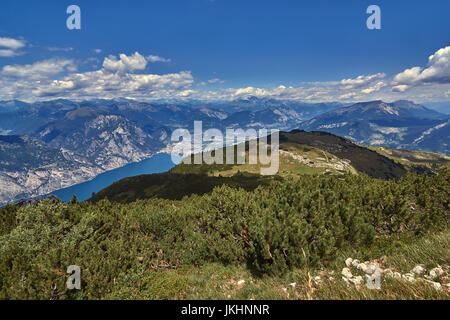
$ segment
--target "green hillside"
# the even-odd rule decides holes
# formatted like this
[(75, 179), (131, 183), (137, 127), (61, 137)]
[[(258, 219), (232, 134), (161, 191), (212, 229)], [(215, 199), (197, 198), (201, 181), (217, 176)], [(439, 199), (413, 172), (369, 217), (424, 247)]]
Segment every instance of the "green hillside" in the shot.
[(397, 149), (382, 147), (376, 147), (370, 146), (368, 148), (377, 152), (401, 164), (406, 168), (418, 172), (432, 172), (438, 170), (441, 166), (450, 164), (450, 157), (442, 154), (421, 151), (417, 151)]
[[(211, 192), (217, 186), (225, 185), (250, 191), (261, 185), (267, 185), (271, 180), (298, 179), (305, 175), (328, 175), (365, 174), (371, 177), (386, 179), (399, 178), (403, 176), (409, 171), (420, 173), (430, 173), (438, 170), (440, 166), (450, 163), (450, 158), (436, 154), (412, 151), (405, 151), (410, 159), (424, 159), (413, 163), (402, 161), (392, 155), (400, 150), (391, 149), (391, 154), (386, 152), (382, 153), (379, 148), (369, 148), (355, 144), (348, 140), (328, 133), (320, 132), (308, 132), (296, 130), (289, 132), (280, 132), (280, 149), (278, 174), (274, 176), (260, 176), (261, 164), (250, 165), (248, 157), (249, 142), (245, 142), (246, 160), (244, 164), (226, 164), (226, 152), (223, 150), (224, 164), (186, 164), (182, 163), (173, 168), (167, 173), (131, 177), (121, 180), (102, 190), (93, 196), (91, 200), (95, 202), (107, 198), (112, 201), (127, 202), (132, 202), (138, 199), (159, 198), (180, 200), (185, 196), (196, 194), (200, 195)], [(234, 152), (236, 163), (237, 145)], [(194, 156), (190, 157), (192, 163)]]
[[(48, 201), (25, 207), (9, 206), (0, 210), (0, 299), (11, 299), (279, 299), (449, 299), (448, 274), (450, 236), (448, 232), (449, 216), (450, 171), (445, 169), (434, 176), (409, 173), (397, 181), (376, 179), (363, 175), (304, 175), (302, 179), (275, 181), (250, 191), (223, 186), (214, 188), (213, 193), (187, 196), (181, 200), (147, 199), (125, 204), (103, 200), (96, 203), (52, 203)], [(372, 290), (343, 281), (340, 273), (348, 256), (378, 263), (384, 270), (381, 290)], [(440, 266), (445, 272), (430, 283), (420, 279), (412, 281), (390, 277), (386, 271), (402, 273), (409, 280), (408, 270), (421, 263), (429, 270)], [(71, 291), (66, 288), (66, 270), (69, 265), (79, 265), (82, 271), (82, 290)], [(352, 282), (365, 275), (354, 268)]]
[[(24, 207), (8, 206), (0, 210), (0, 299), (375, 299), (450, 299), (450, 232), (450, 171), (445, 158), (434, 155), (422, 163), (431, 170), (424, 175), (402, 164), (398, 153), (392, 150), (383, 155), (330, 134), (295, 132), (280, 134), (280, 173), (273, 176), (259, 176), (259, 166), (241, 165), (178, 165), (168, 173), (138, 176), (124, 179), (101, 191), (88, 201), (79, 204), (75, 198), (69, 203), (45, 201)], [(73, 291), (66, 289), (66, 268), (71, 265), (79, 265), (82, 271), (81, 289)], [(366, 267), (373, 264), (381, 270), (381, 290), (371, 290), (365, 286)], [(401, 158), (426, 157), (431, 155), (405, 152)], [(350, 257), (357, 260), (345, 270)], [(420, 274), (410, 270), (425, 270)]]

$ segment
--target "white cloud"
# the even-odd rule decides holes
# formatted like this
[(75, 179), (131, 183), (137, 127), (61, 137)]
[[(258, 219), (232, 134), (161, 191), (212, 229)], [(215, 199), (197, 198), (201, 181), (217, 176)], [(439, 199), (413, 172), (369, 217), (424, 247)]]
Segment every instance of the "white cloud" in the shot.
[(189, 71), (184, 71), (176, 73), (160, 75), (152, 74), (135, 74), (134, 71), (144, 71), (147, 65), (147, 60), (137, 52), (135, 54), (128, 56), (124, 54), (119, 54), (119, 59), (113, 56), (108, 57), (104, 59), (102, 68), (96, 71), (69, 74), (60, 80), (54, 80), (39, 86), (33, 90), (33, 94), (39, 97), (60, 95), (69, 96), (95, 97), (100, 95), (104, 97), (121, 97), (126, 96), (130, 97), (159, 96), (160, 93), (169, 91), (185, 89), (193, 83), (193, 77)]
[(386, 83), (382, 81), (380, 81), (371, 86), (361, 90), (362, 93), (368, 94), (379, 91), (379, 90), (385, 86), (386, 86)]
[(81, 98), (100, 97), (108, 98), (125, 97), (147, 99), (157, 99), (177, 96), (181, 92), (181, 96), (187, 96), (190, 88), (195, 81), (190, 71), (184, 71), (161, 75), (148, 73), (144, 73), (148, 63), (147, 58), (137, 52), (131, 55), (120, 54), (119, 57), (111, 56), (105, 58), (101, 68), (97, 70), (77, 73), (74, 61), (69, 59), (53, 59), (38, 61), (32, 64), (22, 65), (6, 65), (0, 71), (0, 99), (21, 99), (29, 101), (49, 97)]
[(47, 47), (47, 50), (54, 52), (59, 51), (68, 52), (73, 51), (73, 48), (71, 47)]
[(393, 86), (392, 89), (393, 92), (402, 92), (406, 91), (407, 88), (408, 90), (408, 86), (406, 85), (395, 85), (397, 86)]
[(25, 41), (11, 38), (0, 37), (0, 45), (1, 47), (5, 47), (9, 49), (16, 50), (23, 48), (25, 45)]
[(0, 49), (0, 57), (13, 57), (19, 55), (19, 53), (13, 50), (9, 49)]
[(346, 89), (353, 89), (362, 87), (367, 85), (375, 81), (383, 78), (387, 75), (383, 73), (376, 73), (378, 74), (368, 75), (361, 75), (355, 78), (351, 79), (344, 79), (340, 81), (340, 84)]
[(146, 57), (147, 61), (154, 63), (155, 62), (159, 62), (170, 63), (171, 61), (171, 59), (167, 59), (159, 56), (154, 55), (150, 55)]
[(12, 57), (24, 54), (21, 52), (17, 50), (24, 48), (26, 44), (27, 43), (23, 40), (19, 40), (11, 38), (1, 37), (0, 38), (0, 57)]
[(166, 62), (171, 60), (152, 55), (146, 56), (136, 52), (130, 55), (108, 56), (102, 62), (98, 60), (99, 66), (85, 63), (80, 65), (80, 69), (89, 66), (94, 70), (85, 72), (76, 72), (75, 62), (69, 59), (50, 59), (26, 65), (5, 65), (0, 71), (0, 100), (17, 99), (32, 100), (54, 98), (83, 99), (90, 98), (110, 98), (127, 97), (140, 100), (170, 99), (231, 100), (253, 96), (264, 98), (317, 102), (337, 101), (348, 102), (375, 100), (380, 99), (390, 101), (401, 99), (408, 99), (418, 102), (445, 101), (449, 99), (450, 87), (448, 64), (450, 47), (446, 47), (429, 56), (427, 68), (415, 67), (407, 69), (393, 77), (389, 77), (384, 73), (361, 75), (336, 81), (318, 82), (305, 82), (296, 87), (283, 85), (267, 88), (249, 87), (239, 88), (224, 88), (213, 90), (201, 89), (200, 87), (216, 83), (223, 83), (223, 80), (216, 78), (196, 83), (190, 70), (167, 74), (154, 74), (148, 71), (149, 62)]
[(147, 65), (147, 60), (137, 52), (134, 55), (128, 56), (124, 54), (120, 54), (118, 59), (114, 56), (110, 56), (104, 59), (103, 66), (104, 70), (111, 72), (117, 72), (121, 73), (133, 71), (138, 70), (144, 70)]
[(205, 86), (213, 84), (221, 83), (225, 83), (227, 81), (217, 78), (212, 78), (214, 79), (210, 79), (206, 81), (201, 82), (197, 84), (198, 87)]
[(428, 58), (428, 62), (427, 67), (423, 68), (419, 66), (416, 66), (405, 70), (394, 77), (394, 83), (396, 86), (392, 89), (405, 90), (407, 87), (433, 83), (440, 84), (446, 84), (450, 83), (450, 46), (440, 49)]
[(0, 75), (5, 77), (14, 78), (27, 79), (32, 80), (45, 79), (51, 76), (59, 74), (65, 71), (76, 71), (76, 67), (73, 60), (67, 59), (51, 59), (47, 60), (36, 62), (32, 64), (24, 65), (8, 65), (4, 66), (0, 72)]

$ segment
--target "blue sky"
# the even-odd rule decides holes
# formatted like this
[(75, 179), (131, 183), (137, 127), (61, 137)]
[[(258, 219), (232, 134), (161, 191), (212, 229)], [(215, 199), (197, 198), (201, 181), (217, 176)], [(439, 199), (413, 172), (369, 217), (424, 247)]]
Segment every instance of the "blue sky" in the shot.
[[(416, 100), (442, 101), (449, 100), (448, 60), (450, 53), (441, 52), (435, 62), (428, 60), (431, 55), (450, 46), (450, 1), (444, 0), (425, 1), (325, 0), (312, 1), (264, 0), (257, 1), (241, 0), (85, 1), (42, 1), (2, 0), (0, 7), (0, 39), (16, 39), (25, 45), (15, 50), (13, 55), (0, 57), (0, 68), (7, 71), (0, 74), (0, 82), (4, 85), (11, 84), (13, 78), (20, 84), (16, 91), (13, 87), (0, 91), (0, 98), (14, 98), (35, 99), (64, 96), (73, 97), (94, 95), (94, 90), (80, 87), (107, 81), (114, 81), (113, 77), (89, 73), (101, 70), (107, 56), (113, 55), (120, 62), (120, 54), (130, 57), (136, 53), (148, 60), (145, 66), (128, 69), (131, 74), (169, 76), (149, 82), (140, 78), (129, 85), (139, 90), (115, 90), (117, 84), (113, 83), (100, 95), (106, 97), (122, 95), (139, 98), (167, 98), (173, 96), (210, 99), (233, 98), (238, 90), (246, 94), (280, 96), (306, 100), (354, 100), (379, 97), (388, 99), (409, 98)], [(67, 30), (66, 25), (66, 7), (76, 3), (81, 9), (82, 30)], [(369, 30), (366, 26), (366, 9), (371, 3), (381, 7), (381, 30)], [(30, 69), (41, 61), (48, 61), (46, 67), (56, 64), (54, 70), (61, 68), (61, 72), (46, 72), (45, 76), (26, 75), (27, 79), (17, 77), (26, 73), (19, 66)], [(395, 80), (396, 76), (414, 67), (422, 68), (413, 72), (414, 80), (407, 73)], [(40, 90), (35, 87), (56, 80), (65, 81)], [(434, 64), (439, 70), (431, 69), (432, 77), (420, 73)], [(302, 94), (289, 90), (290, 86), (307, 93)], [(162, 85), (175, 79), (176, 83), (166, 86)]]

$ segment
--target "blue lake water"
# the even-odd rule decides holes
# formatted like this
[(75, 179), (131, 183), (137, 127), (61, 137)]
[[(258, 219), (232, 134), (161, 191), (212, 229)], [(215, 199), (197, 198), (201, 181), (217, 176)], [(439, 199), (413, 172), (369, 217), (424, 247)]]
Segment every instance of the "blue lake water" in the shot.
[(101, 174), (92, 180), (66, 188), (51, 192), (51, 194), (55, 195), (63, 201), (70, 201), (71, 197), (75, 194), (80, 202), (88, 199), (92, 196), (92, 192), (97, 192), (101, 190), (115, 182), (124, 178), (139, 175), (166, 172), (175, 166), (172, 161), (170, 154), (161, 153), (140, 162), (130, 164)]

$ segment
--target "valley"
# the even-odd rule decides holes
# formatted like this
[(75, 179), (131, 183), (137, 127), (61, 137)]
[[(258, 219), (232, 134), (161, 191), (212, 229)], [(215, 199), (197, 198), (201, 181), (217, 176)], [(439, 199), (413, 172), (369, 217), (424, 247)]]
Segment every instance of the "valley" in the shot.
[[(0, 126), (2, 135), (0, 141), (0, 204), (10, 203), (20, 199), (49, 193), (91, 180), (102, 173), (146, 160), (170, 146), (171, 133), (179, 127), (193, 132), (194, 121), (202, 121), (204, 130), (211, 128), (222, 130), (227, 128), (292, 130), (297, 129), (328, 132), (344, 137), (359, 144), (401, 149), (416, 150), (449, 154), (448, 116), (408, 101), (398, 101), (390, 104), (380, 101), (359, 103), (349, 106), (335, 103), (312, 104), (297, 102), (252, 97), (233, 101), (217, 103), (194, 101), (190, 103), (149, 103), (125, 99), (107, 100), (99, 99), (80, 102), (60, 99), (29, 104), (21, 101), (0, 101)], [(331, 143), (318, 146), (313, 143), (309, 147), (319, 148), (314, 155), (304, 151), (283, 150), (281, 155), (283, 166), (299, 166), (298, 172), (315, 173), (326, 171), (334, 172), (359, 170), (347, 162), (358, 148), (343, 154), (333, 148)], [(222, 174), (234, 174), (236, 169)]]

